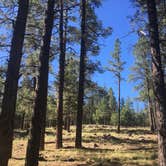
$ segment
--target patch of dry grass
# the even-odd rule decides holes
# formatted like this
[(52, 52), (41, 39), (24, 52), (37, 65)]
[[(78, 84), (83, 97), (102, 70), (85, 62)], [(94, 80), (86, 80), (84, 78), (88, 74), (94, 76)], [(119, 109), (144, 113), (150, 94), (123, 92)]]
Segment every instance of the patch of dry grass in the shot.
[[(75, 128), (73, 126), (70, 133), (64, 131), (64, 149), (55, 149), (55, 129), (49, 127), (46, 131), (46, 143), (45, 150), (40, 153), (42, 161), (38, 162), (40, 166), (122, 166), (153, 166), (157, 165), (157, 146), (156, 135), (150, 133), (148, 128), (122, 128), (122, 129), (120, 134), (116, 133), (115, 127), (107, 126), (98, 125), (100, 126), (90, 125), (83, 126), (83, 149), (74, 149)], [(19, 137), (19, 133), (17, 130), (17, 136), (14, 141), (13, 152), (13, 156), (10, 162), (9, 166), (23, 166), (24, 164), (26, 148), (27, 140), (27, 136)], [(23, 135), (21, 131), (21, 136)]]

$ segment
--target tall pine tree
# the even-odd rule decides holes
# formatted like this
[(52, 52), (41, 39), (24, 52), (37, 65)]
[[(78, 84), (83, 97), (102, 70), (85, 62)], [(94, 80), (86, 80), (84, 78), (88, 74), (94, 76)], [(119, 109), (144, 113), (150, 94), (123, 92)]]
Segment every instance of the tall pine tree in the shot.
[(118, 126), (117, 131), (119, 134), (120, 130), (120, 115), (121, 109), (120, 105), (121, 91), (120, 92), (121, 88), (122, 74), (121, 74), (124, 69), (124, 64), (126, 63), (122, 61), (121, 56), (121, 43), (119, 39), (116, 39), (115, 43), (114, 52), (112, 54), (112, 59), (113, 60), (109, 61), (109, 65), (111, 66), (108, 67), (108, 71), (112, 72), (116, 78), (118, 83)]
[(36, 166), (38, 165), (39, 151), (40, 143), (43, 132), (45, 133), (45, 123), (46, 117), (47, 101), (48, 81), (49, 58), (50, 52), (50, 46), (52, 33), (54, 21), (54, 10), (55, 0), (48, 0), (46, 13), (45, 14), (45, 26), (43, 40), (43, 44), (41, 48), (40, 55), (40, 65), (39, 72), (38, 85), (37, 87), (35, 100), (34, 111), (32, 119), (32, 125), (30, 134), (30, 138), (28, 141), (26, 156), (26, 161), (25, 165), (28, 166)]
[(15, 23), (12, 40), (11, 43), (10, 55), (8, 65), (7, 73), (6, 77), (4, 93), (2, 103), (2, 108), (0, 118), (0, 165), (5, 166), (9, 165), (8, 164), (8, 160), (11, 156), (12, 152), (13, 132), (14, 126), (14, 118), (16, 106), (17, 92), (18, 83), (20, 66), (22, 55), (22, 53), (26, 24), (28, 14), (29, 0), (19, 0), (18, 3), (18, 11)]
[(162, 67), (161, 58), (159, 37), (158, 24), (157, 13), (156, 9), (156, 5), (155, 0), (147, 0), (147, 7), (149, 23), (150, 44), (151, 48), (152, 62), (152, 70), (153, 78), (154, 92), (157, 103), (157, 119), (158, 139), (159, 153), (158, 151), (159, 157), (159, 165), (162, 166), (166, 166), (166, 94), (164, 80), (164, 73)]

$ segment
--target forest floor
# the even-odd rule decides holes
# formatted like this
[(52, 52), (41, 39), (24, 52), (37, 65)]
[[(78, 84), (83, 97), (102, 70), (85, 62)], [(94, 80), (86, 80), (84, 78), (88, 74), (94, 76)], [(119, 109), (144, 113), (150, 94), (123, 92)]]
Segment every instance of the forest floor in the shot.
[[(93, 125), (84, 125), (83, 128), (83, 149), (75, 149), (74, 146), (75, 130), (73, 126), (70, 133), (64, 131), (64, 148), (60, 149), (55, 149), (55, 128), (48, 128), (46, 131), (46, 142), (45, 151), (40, 152), (40, 157), (39, 166), (153, 166), (157, 165), (157, 139), (156, 135), (152, 134), (148, 128), (121, 128), (121, 134), (116, 133), (115, 127), (106, 126), (100, 125), (97, 126)], [(15, 130), (15, 135), (13, 151), (13, 156), (9, 163), (9, 166), (24, 166), (26, 147), (27, 141), (27, 137), (25, 131)]]

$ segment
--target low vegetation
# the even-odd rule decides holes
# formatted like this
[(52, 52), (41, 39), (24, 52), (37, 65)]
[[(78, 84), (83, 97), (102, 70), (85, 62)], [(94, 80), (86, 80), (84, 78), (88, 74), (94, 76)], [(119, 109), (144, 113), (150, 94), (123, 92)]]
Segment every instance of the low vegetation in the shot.
[[(47, 128), (46, 133), (46, 141), (45, 145), (46, 147), (44, 151), (40, 152), (39, 165), (42, 166), (112, 166), (119, 166), (123, 165), (132, 166), (153, 166), (157, 165), (157, 139), (156, 135), (151, 133), (148, 128), (138, 127), (140, 128), (121, 128), (121, 132), (119, 135), (116, 131), (116, 128), (111, 126), (105, 125), (84, 125), (83, 128), (83, 149), (74, 149), (75, 129), (72, 125), (71, 132), (64, 131), (64, 147), (61, 149), (55, 149), (55, 128)], [(15, 133), (15, 137), (13, 151), (13, 156), (9, 163), (9, 166), (20, 166), (24, 165), (26, 149), (27, 139), (26, 131), (17, 130)]]

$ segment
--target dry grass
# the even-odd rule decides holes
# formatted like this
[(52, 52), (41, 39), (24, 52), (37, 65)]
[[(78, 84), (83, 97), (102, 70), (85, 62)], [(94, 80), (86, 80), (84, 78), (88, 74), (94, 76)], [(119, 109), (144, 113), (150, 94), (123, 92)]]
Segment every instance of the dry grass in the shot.
[[(149, 132), (148, 128), (123, 128), (120, 134), (116, 133), (115, 127), (105, 126), (101, 126), (87, 125), (83, 127), (83, 149), (74, 149), (74, 144), (75, 130), (72, 126), (72, 130), (69, 134), (64, 130), (64, 148), (59, 150), (55, 149), (55, 129), (51, 128), (47, 129), (46, 136), (46, 144), (45, 151), (41, 151), (39, 166), (123, 166), (153, 166), (157, 165), (157, 147), (156, 136)], [(23, 166), (24, 164), (26, 148), (27, 140), (27, 136), (24, 137), (24, 132), (18, 131), (16, 135), (16, 139), (14, 141), (13, 156), (10, 162), (9, 166)]]

